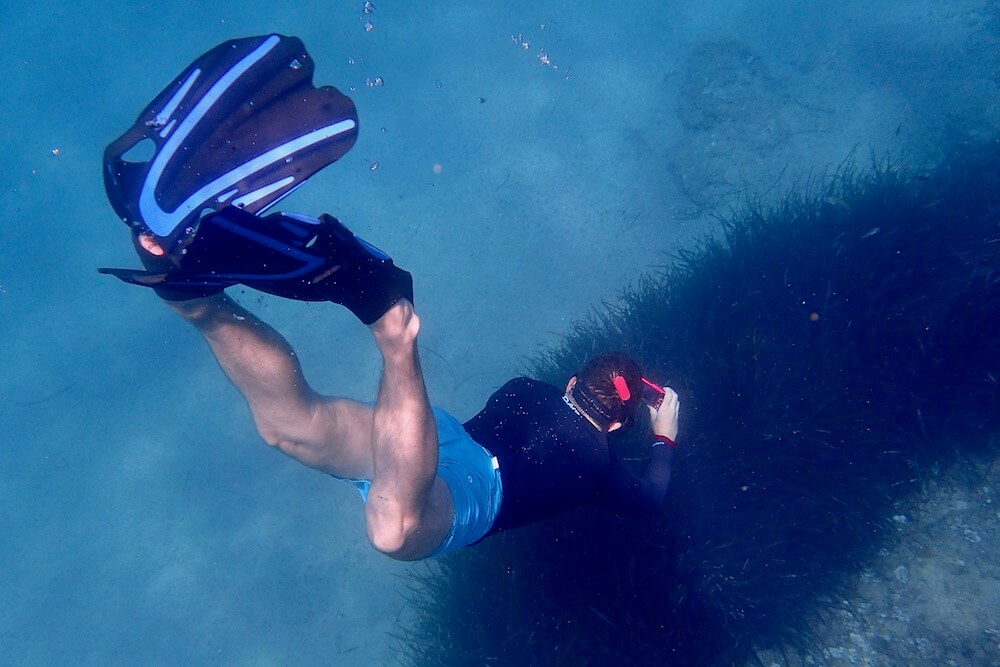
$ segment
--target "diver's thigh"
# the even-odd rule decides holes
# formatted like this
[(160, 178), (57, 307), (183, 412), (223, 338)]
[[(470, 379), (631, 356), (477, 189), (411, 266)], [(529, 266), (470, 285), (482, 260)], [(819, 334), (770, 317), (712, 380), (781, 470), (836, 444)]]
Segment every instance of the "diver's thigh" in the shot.
[(444, 479), (439, 474), (435, 479), (424, 515), (423, 530), (426, 536), (422, 543), (422, 551), (427, 550), (419, 557), (425, 557), (435, 551), (452, 530), (455, 518), (455, 512), (452, 494)]

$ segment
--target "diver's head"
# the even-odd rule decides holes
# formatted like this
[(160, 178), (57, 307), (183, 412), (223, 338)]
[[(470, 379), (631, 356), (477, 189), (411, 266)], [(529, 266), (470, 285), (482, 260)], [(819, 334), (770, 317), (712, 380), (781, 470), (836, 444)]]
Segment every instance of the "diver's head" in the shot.
[(632, 422), (642, 401), (642, 374), (637, 362), (621, 354), (601, 354), (590, 359), (579, 373), (569, 380), (566, 397), (600, 430), (607, 432), (614, 431)]

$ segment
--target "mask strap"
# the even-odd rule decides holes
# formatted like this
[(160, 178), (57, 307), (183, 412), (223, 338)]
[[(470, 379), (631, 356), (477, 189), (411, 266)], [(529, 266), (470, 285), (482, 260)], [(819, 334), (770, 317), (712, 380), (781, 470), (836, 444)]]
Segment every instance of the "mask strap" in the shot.
[(578, 380), (574, 385), (571, 394), (574, 400), (582, 410), (596, 422), (606, 431), (612, 422), (613, 418), (607, 407), (588, 389), (584, 383)]

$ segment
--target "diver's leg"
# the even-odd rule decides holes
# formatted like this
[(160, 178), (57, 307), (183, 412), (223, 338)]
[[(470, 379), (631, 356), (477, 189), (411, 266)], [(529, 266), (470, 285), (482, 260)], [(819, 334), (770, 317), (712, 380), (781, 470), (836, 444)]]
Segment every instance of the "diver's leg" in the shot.
[(429, 556), (445, 538), (452, 525), (453, 511), (451, 495), (443, 480), (436, 476), (438, 461), (438, 442), (436, 426), (424, 383), (415, 341), (419, 330), (419, 320), (408, 300), (402, 299), (370, 327), (384, 359), (384, 368), (375, 408), (372, 435), (374, 473), (366, 505), (366, 521), (370, 540), (375, 548), (396, 559), (411, 560)]
[(169, 306), (203, 335), (223, 370), (248, 402), (258, 429), (265, 441), (304, 464), (330, 474), (351, 478), (370, 478), (373, 474), (371, 444), (373, 411), (370, 406), (350, 400), (329, 398), (317, 394), (307, 383), (294, 350), (278, 332), (227, 297), (220, 295), (186, 301), (165, 301)]

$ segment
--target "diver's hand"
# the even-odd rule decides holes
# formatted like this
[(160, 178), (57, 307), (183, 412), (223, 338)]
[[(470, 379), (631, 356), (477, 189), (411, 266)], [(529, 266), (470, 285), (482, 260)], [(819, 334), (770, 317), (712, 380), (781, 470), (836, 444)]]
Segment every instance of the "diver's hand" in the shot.
[(679, 411), (680, 403), (677, 393), (669, 387), (664, 387), (664, 397), (658, 410), (653, 408), (649, 407), (653, 433), (660, 436), (664, 436), (675, 442), (678, 432)]

